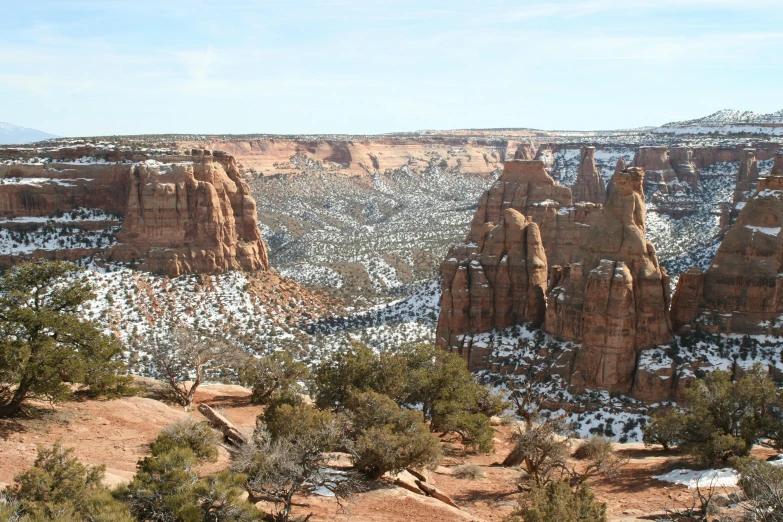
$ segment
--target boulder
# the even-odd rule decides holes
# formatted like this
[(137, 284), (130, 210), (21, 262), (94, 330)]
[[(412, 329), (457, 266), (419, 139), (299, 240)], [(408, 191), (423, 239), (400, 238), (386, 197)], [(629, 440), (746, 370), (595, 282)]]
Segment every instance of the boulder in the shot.
[(572, 188), (573, 200), (577, 202), (590, 202), (598, 204), (604, 204), (606, 197), (606, 189), (603, 181), (595, 163), (595, 147), (582, 147), (580, 163), (576, 180)]
[(671, 340), (671, 325), (669, 315), (669, 277), (658, 262), (654, 247), (645, 239), (646, 211), (643, 188), (644, 169), (633, 167), (614, 176), (613, 188), (603, 212), (583, 240), (578, 253), (578, 261), (560, 269), (551, 278), (544, 330), (564, 340), (583, 343), (574, 356), (571, 383), (576, 390), (597, 387), (626, 394), (631, 391), (638, 351)]

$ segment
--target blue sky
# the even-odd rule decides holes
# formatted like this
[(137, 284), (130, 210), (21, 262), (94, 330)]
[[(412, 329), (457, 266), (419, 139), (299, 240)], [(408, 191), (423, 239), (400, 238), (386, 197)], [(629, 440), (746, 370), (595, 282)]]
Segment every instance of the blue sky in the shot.
[(783, 0), (635, 0), (480, 1), (373, 0), (179, 1), (0, 0), (4, 28), (0, 33), (0, 120), (68, 136), (151, 133), (377, 133), (429, 129), (523, 127), (554, 129), (607, 129), (651, 125), (697, 117), (725, 108), (770, 112), (783, 109)]

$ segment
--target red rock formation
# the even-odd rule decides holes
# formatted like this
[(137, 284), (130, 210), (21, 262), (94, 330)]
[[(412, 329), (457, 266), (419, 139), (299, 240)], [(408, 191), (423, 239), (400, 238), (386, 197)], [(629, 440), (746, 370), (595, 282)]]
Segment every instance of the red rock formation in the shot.
[(468, 360), (471, 368), (476, 369), (486, 364), (487, 350), (474, 350), (463, 344), (463, 335), (485, 332), (496, 328), (501, 329), (518, 323), (529, 322), (539, 325), (544, 319), (547, 270), (547, 263), (538, 226), (513, 208), (503, 210), (503, 218), (496, 224), (488, 223), (477, 243), (462, 244), (455, 246), (441, 266), (442, 280), (441, 310), (436, 335), (439, 345), (458, 351)]
[(535, 159), (535, 148), (532, 143), (522, 143), (517, 146), (517, 149), (515, 150), (513, 159), (530, 160)]
[(570, 189), (557, 184), (545, 169), (544, 163), (540, 160), (526, 161), (513, 160), (505, 163), (503, 173), (493, 185), (481, 197), (465, 243), (478, 243), (485, 232), (487, 223), (499, 223), (506, 208), (512, 208), (529, 217), (539, 226), (544, 246), (549, 264), (562, 264), (570, 262), (572, 254), (577, 250), (587, 229), (596, 221), (602, 207), (591, 203), (581, 203), (573, 205)]
[(246, 184), (242, 181), (235, 160), (226, 153), (193, 150), (192, 161), (162, 166), (146, 164), (136, 165), (133, 171), (125, 219), (119, 238), (119, 244), (113, 248), (109, 258), (124, 261), (146, 259), (146, 268), (172, 276), (193, 272), (216, 273), (239, 268), (252, 271), (268, 268), (267, 253), (258, 228), (255, 202)]
[(774, 175), (783, 175), (783, 150), (779, 150), (781, 151), (777, 151), (774, 157), (774, 161), (772, 171), (771, 173)]
[(566, 340), (582, 343), (573, 360), (571, 383), (578, 391), (587, 387), (597, 387), (624, 393), (631, 391), (638, 351), (671, 340), (671, 327), (668, 310), (669, 300), (669, 277), (658, 262), (653, 245), (645, 239), (646, 210), (643, 189), (644, 171), (639, 168), (631, 168), (615, 176), (613, 189), (603, 213), (586, 235), (578, 254), (578, 262), (569, 266), (553, 268), (544, 330)]
[(43, 164), (20, 163), (6, 165), (0, 163), (0, 218), (51, 216), (58, 212), (67, 212), (77, 208), (97, 208), (113, 214), (123, 214), (129, 190), (129, 166), (121, 164), (76, 165), (59, 163)]
[(693, 150), (687, 147), (672, 147), (670, 150), (670, 162), (676, 174), (677, 178), (681, 181), (691, 184), (697, 183), (699, 179), (696, 167), (693, 161)]
[(667, 148), (659, 146), (652, 147), (648, 146), (643, 146), (638, 149), (635, 155), (632, 163), (632, 167), (639, 167), (644, 169), (645, 175), (644, 186), (645, 190), (656, 190), (664, 193), (668, 193), (668, 183), (676, 179), (676, 174), (670, 162)]
[[(692, 269), (681, 276), (672, 303), (672, 317), (678, 330), (692, 329), (697, 321), (701, 328), (714, 331), (756, 334), (779, 330), (775, 323), (783, 312), (783, 236), (780, 231), (783, 226), (783, 176), (770, 176), (759, 180), (756, 194), (745, 203), (736, 220), (726, 234), (709, 269), (703, 275)], [(749, 172), (747, 162), (743, 172)]]
[(543, 162), (545, 169), (551, 169), (554, 164), (554, 154), (552, 148), (548, 145), (542, 145), (538, 150), (535, 155), (535, 159)]
[[(235, 268), (254, 271), (268, 268), (266, 249), (257, 226), (255, 202), (241, 177), (235, 159), (226, 153), (195, 150), (190, 155), (160, 154), (154, 158), (129, 151), (98, 151), (88, 146), (75, 149), (57, 149), (47, 156), (59, 160), (50, 163), (7, 161), (0, 165), (0, 216), (9, 218), (48, 216), (80, 208), (99, 209), (124, 217), (118, 243), (107, 254), (110, 259), (125, 261), (146, 261), (142, 268), (174, 276), (189, 272), (216, 273)], [(71, 161), (85, 156), (101, 161), (95, 163)], [(49, 257), (63, 258), (63, 254), (53, 251)], [(66, 150), (69, 157), (61, 157)], [(104, 163), (109, 158), (117, 161)]]
[(758, 164), (755, 155), (755, 149), (747, 148), (742, 151), (740, 162), (740, 167), (737, 175), (735, 188), (733, 196), (732, 215), (732, 221), (734, 221), (744, 206), (744, 202), (752, 195), (755, 190), (759, 175)]
[(577, 202), (590, 202), (598, 204), (604, 204), (606, 197), (606, 189), (603, 181), (595, 163), (595, 147), (581, 147), (581, 158), (576, 180), (572, 188), (573, 199)]

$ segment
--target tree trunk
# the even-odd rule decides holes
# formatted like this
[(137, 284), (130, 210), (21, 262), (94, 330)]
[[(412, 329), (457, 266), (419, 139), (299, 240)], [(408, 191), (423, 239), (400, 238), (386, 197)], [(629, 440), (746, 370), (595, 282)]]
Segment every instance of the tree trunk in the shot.
[(27, 398), (27, 394), (30, 385), (27, 382), (23, 381), (16, 390), (13, 396), (9, 402), (0, 406), (0, 418), (9, 417), (19, 412), (25, 399)]

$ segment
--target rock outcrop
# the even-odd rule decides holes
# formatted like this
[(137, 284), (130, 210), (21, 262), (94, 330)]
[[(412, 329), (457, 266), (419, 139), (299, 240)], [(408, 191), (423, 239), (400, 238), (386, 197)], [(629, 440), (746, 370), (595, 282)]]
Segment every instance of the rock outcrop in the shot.
[(631, 168), (614, 176), (613, 189), (603, 212), (583, 240), (575, 263), (564, 266), (554, 266), (551, 270), (550, 285), (544, 330), (562, 339), (582, 343), (574, 356), (570, 378), (571, 385), (577, 390), (597, 387), (628, 394), (632, 389), (638, 351), (672, 340), (669, 313), (669, 277), (658, 262), (653, 245), (645, 239), (646, 211), (643, 188), (644, 169)]
[(542, 161), (511, 160), (505, 163), (503, 173), (482, 196), (465, 241), (453, 247), (441, 265), (442, 283), (441, 308), (437, 332), (437, 343), (442, 347), (459, 352), (468, 359), (471, 370), (486, 367), (487, 348), (470, 345), (470, 335), (525, 322), (539, 324), (543, 321), (547, 272), (546, 266), (555, 262), (562, 264), (570, 262), (591, 225), (597, 221), (603, 207), (590, 203), (573, 204), (570, 189), (557, 184), (548, 173)]
[(441, 266), (442, 282), (441, 308), (436, 335), (440, 345), (460, 352), (468, 361), (470, 367), (475, 368), (486, 363), (487, 350), (475, 349), (462, 343), (462, 335), (506, 328), (511, 325), (527, 322), (539, 325), (544, 319), (546, 302), (547, 262), (538, 225), (513, 208), (506, 208), (497, 224), (487, 223), (478, 242), (456, 245)]
[[(108, 247), (74, 250), (71, 254), (102, 255), (111, 260), (142, 263), (141, 268), (173, 276), (191, 272), (211, 274), (237, 268), (253, 271), (268, 268), (266, 248), (257, 225), (256, 204), (240, 175), (235, 159), (226, 153), (198, 149), (186, 154), (162, 151), (153, 155), (139, 152), (115, 150), (104, 152), (89, 148), (74, 150), (65, 148), (52, 151), (47, 160), (7, 160), (0, 163), (0, 217), (11, 219), (4, 226), (21, 226), (27, 218), (51, 217), (81, 209), (100, 210), (106, 213), (103, 222), (95, 220), (68, 225), (96, 230), (121, 224), (116, 243)], [(36, 251), (30, 257), (74, 258), (58, 250)], [(64, 151), (80, 156), (60, 158)]]
[(638, 149), (635, 155), (631, 166), (641, 168), (645, 171), (644, 190), (656, 190), (664, 193), (668, 193), (668, 184), (676, 179), (676, 173), (671, 164), (667, 147), (655, 146), (643, 146)]
[(544, 168), (547, 169), (551, 169), (554, 164), (554, 155), (553, 151), (551, 147), (547, 145), (542, 145), (537, 151), (534, 159), (543, 162)]
[[(779, 319), (783, 311), (783, 236), (780, 231), (783, 226), (783, 176), (770, 176), (759, 180), (755, 195), (745, 202), (734, 223), (726, 234), (709, 268), (703, 273), (697, 269), (691, 269), (680, 276), (672, 302), (672, 319), (677, 330), (690, 330), (698, 326), (704, 330), (716, 332), (758, 334), (781, 330)], [(753, 168), (750, 159), (743, 164), (743, 173), (752, 174)]]
[(783, 150), (776, 152), (774, 157), (774, 161), (771, 174), (775, 175), (783, 175)]
[(125, 262), (146, 259), (146, 269), (176, 277), (186, 272), (216, 273), (239, 268), (251, 271), (268, 268), (267, 253), (257, 225), (256, 205), (247, 186), (241, 178), (234, 158), (225, 153), (193, 149), (192, 160), (161, 167), (144, 163), (133, 167), (125, 218), (119, 237), (119, 244), (112, 249), (109, 258)]
[(606, 190), (605, 186), (595, 162), (595, 147), (581, 147), (581, 158), (576, 180), (571, 189), (574, 202), (590, 202), (598, 204), (604, 204), (606, 199)]
[(678, 180), (691, 184), (697, 183), (699, 179), (696, 166), (693, 159), (693, 149), (686, 147), (672, 147), (670, 150), (670, 162)]
[(746, 201), (755, 191), (759, 176), (759, 172), (757, 160), (755, 154), (755, 149), (750, 148), (746, 148), (741, 153), (739, 170), (737, 175), (734, 193), (731, 218), (735, 220), (744, 206)]
[(602, 206), (589, 203), (573, 203), (570, 189), (557, 184), (545, 169), (545, 163), (539, 160), (527, 161), (514, 160), (505, 163), (503, 173), (481, 197), (465, 242), (478, 244), (484, 234), (488, 223), (496, 223), (500, 222), (506, 209), (511, 208), (530, 218), (538, 225), (549, 264), (562, 264), (570, 262), (573, 254), (578, 248), (586, 232), (596, 221), (602, 210)]

